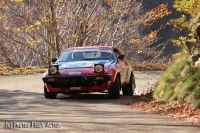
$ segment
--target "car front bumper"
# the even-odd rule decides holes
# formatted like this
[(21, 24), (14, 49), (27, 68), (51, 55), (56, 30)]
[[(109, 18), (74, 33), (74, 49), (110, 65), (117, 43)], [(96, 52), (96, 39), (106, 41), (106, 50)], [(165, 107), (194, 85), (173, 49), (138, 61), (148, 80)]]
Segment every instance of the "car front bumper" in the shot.
[(92, 91), (93, 90), (97, 91), (100, 90), (104, 90), (109, 89), (112, 83), (112, 74), (99, 74), (97, 75), (87, 75), (69, 76), (52, 76), (46, 76), (42, 78), (48, 91), (51, 92), (56, 92), (71, 91), (75, 91), (88, 90)]

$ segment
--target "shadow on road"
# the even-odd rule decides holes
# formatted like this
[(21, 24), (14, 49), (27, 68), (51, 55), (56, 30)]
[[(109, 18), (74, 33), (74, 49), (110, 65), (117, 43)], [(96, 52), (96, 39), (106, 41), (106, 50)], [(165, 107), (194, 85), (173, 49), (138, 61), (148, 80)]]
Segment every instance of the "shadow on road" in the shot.
[[(4, 89), (0, 89), (0, 129), (4, 128), (6, 122), (10, 121), (27, 122), (31, 123), (32, 121), (41, 122), (58, 122), (62, 124), (62, 128), (58, 129), (54, 129), (50, 131), (63, 131), (67, 130), (72, 131), (107, 131), (108, 128), (111, 131), (118, 131), (122, 132), (123, 130), (130, 131), (149, 131), (145, 130), (149, 128), (159, 131), (167, 130), (181, 132), (183, 127), (188, 129), (193, 128), (197, 128), (197, 126), (185, 123), (179, 122), (173, 122), (173, 120), (158, 116), (159, 115), (151, 115), (147, 113), (141, 111), (128, 108), (119, 104), (126, 104), (133, 101), (135, 97), (133, 96), (121, 96), (120, 99), (108, 99), (108, 95), (99, 93), (87, 94), (67, 95), (59, 94), (57, 99), (44, 99), (43, 93), (29, 92), (19, 90), (9, 91)], [(29, 129), (18, 129), (21, 131), (30, 131)], [(37, 129), (31, 129), (31, 131), (38, 131)], [(144, 125), (146, 128), (144, 130)]]
[(53, 104), (49, 101), (55, 102), (56, 101), (58, 102), (59, 100), (66, 101), (73, 101), (80, 102), (91, 103), (95, 102), (95, 104), (102, 103), (125, 104), (124, 103), (128, 102), (132, 102), (133, 99), (133, 102), (135, 98), (139, 96), (125, 96), (121, 95), (120, 98), (121, 99), (109, 99), (107, 93), (90, 93), (72, 94), (58, 94), (56, 99), (48, 99), (44, 98), (44, 93), (28, 92), (20, 90), (9, 91), (4, 89), (0, 89), (0, 96), (1, 98), (0, 103), (3, 108), (11, 108), (13, 107), (8, 105), (13, 105), (22, 103), (33, 104), (42, 104), (46, 105), (50, 103), (51, 104)]

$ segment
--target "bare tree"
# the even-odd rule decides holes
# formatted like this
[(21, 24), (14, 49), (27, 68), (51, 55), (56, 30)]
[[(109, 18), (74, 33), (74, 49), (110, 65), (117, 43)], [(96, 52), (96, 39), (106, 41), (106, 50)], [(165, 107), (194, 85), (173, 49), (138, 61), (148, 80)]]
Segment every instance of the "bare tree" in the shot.
[[(41, 65), (46, 64), (50, 64), (52, 57), (58, 57), (64, 49), (73, 46), (80, 46), (103, 45), (114, 46), (119, 48), (126, 53), (127, 57), (133, 61), (148, 60), (144, 57), (152, 58), (152, 59), (160, 55), (161, 50), (155, 50), (158, 48), (150, 48), (152, 43), (158, 40), (157, 35), (157, 31), (153, 31), (147, 35), (143, 37), (140, 36), (141, 28), (150, 25), (159, 18), (165, 16), (168, 11), (166, 7), (160, 9), (152, 10), (145, 14), (141, 14), (142, 6), (141, 4), (133, 0), (74, 0), (76, 1), (68, 0), (47, 0), (43, 1), (37, 0), (27, 0), (21, 1), (9, 0), (5, 0), (0, 9), (0, 15), (1, 19), (0, 24), (0, 54), (3, 55), (0, 59), (5, 63), (13, 67), (16, 66)], [(157, 10), (161, 12), (154, 14)], [(137, 58), (139, 60), (132, 60)]]

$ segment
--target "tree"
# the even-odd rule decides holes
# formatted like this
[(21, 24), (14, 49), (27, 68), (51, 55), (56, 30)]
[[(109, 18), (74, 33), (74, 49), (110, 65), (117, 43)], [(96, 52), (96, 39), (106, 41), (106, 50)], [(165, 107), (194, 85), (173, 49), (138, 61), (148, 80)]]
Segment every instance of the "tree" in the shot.
[(183, 48), (186, 52), (187, 54), (191, 55), (196, 51), (198, 51), (198, 45), (194, 44), (196, 43), (195, 37), (195, 33), (197, 28), (200, 24), (200, 14), (198, 10), (200, 7), (200, 2), (197, 0), (175, 0), (174, 3), (174, 7), (179, 11), (188, 14), (190, 17), (190, 19), (186, 19), (188, 18), (184, 15), (181, 16), (181, 18), (170, 20), (169, 24), (173, 25), (173, 26), (179, 30), (187, 30), (188, 32), (188, 36), (185, 37), (181, 36), (180, 36), (178, 40), (173, 40), (174, 44), (179, 47)]
[(155, 98), (160, 98), (166, 101), (176, 101), (183, 102), (192, 103), (193, 107), (198, 108), (200, 108), (200, 90), (199, 88), (200, 84), (200, 80), (199, 76), (200, 74), (200, 70), (197, 65), (196, 67), (195, 65), (195, 61), (199, 60), (200, 54), (200, 18), (200, 13), (196, 10), (200, 8), (200, 2), (197, 0), (175, 0), (174, 5), (175, 8), (181, 12), (186, 13), (190, 15), (190, 20), (186, 19), (185, 15), (178, 19), (171, 20), (170, 23), (180, 30), (188, 30), (189, 32), (188, 36), (186, 37), (180, 36), (178, 40), (173, 40), (174, 44), (182, 48), (181, 52), (177, 53), (176, 55), (176, 59), (169, 67), (166, 72), (162, 75), (155, 88), (153, 92), (154, 99)]
[(0, 59), (8, 65), (13, 67), (18, 66), (37, 65), (50, 64), (52, 57), (58, 57), (64, 49), (72, 46), (105, 45), (114, 46), (119, 48), (126, 53), (127, 57), (134, 62), (147, 60), (151, 61), (151, 57), (155, 61), (163, 50), (156, 50), (157, 47), (150, 47), (152, 43), (158, 40), (157, 31), (153, 31), (145, 36), (140, 36), (140, 28), (148, 26), (155, 22), (156, 20), (165, 16), (170, 13), (167, 9), (167, 5), (161, 5), (144, 14), (141, 14), (142, 7), (141, 3), (129, 0), (83, 0), (48, 0), (44, 1), (32, 0), (3, 0), (0, 5), (0, 15), (1, 19), (0, 28), (0, 52), (3, 56)]

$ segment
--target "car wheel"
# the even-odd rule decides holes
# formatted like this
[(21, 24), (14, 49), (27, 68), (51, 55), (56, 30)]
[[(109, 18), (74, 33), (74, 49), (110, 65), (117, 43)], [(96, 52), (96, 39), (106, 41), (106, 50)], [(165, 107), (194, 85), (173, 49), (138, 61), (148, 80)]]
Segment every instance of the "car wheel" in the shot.
[(44, 87), (44, 94), (45, 98), (55, 99), (57, 95), (57, 93), (53, 92), (48, 92), (45, 86)]
[(112, 86), (111, 87), (110, 89), (109, 87), (108, 94), (109, 98), (112, 99), (119, 99), (120, 95), (120, 84), (119, 77), (117, 76)]
[(125, 85), (122, 89), (122, 91), (123, 95), (127, 95), (130, 96), (134, 94), (135, 88), (135, 79), (132, 73), (131, 74), (131, 75), (129, 83)]

